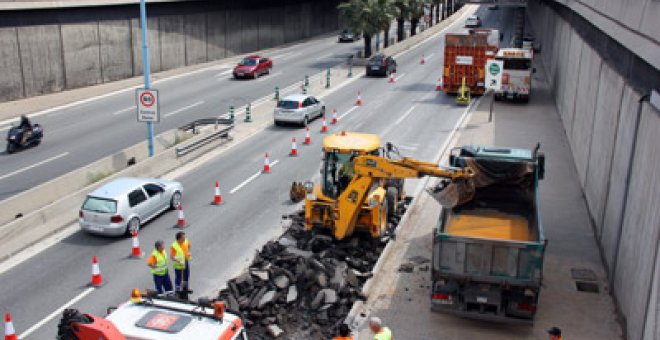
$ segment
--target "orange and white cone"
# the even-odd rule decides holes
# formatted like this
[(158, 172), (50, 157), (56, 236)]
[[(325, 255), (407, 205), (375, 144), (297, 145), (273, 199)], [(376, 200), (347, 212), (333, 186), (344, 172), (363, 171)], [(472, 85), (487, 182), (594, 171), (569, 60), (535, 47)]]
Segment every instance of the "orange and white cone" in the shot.
[(329, 130), (328, 129), (326, 121), (325, 115), (323, 115), (322, 118), (322, 122), (321, 133), (325, 133)]
[(218, 181), (216, 179), (215, 186), (214, 197), (213, 204), (216, 205), (220, 205), (222, 202), (222, 198), (220, 190)]
[(395, 81), (395, 79), (393, 75), (393, 72), (389, 72), (389, 81), (387, 82), (392, 83), (396, 82)]
[(439, 77), (437, 81), (436, 80), (436, 85), (435, 90), (437, 91), (441, 91), (442, 89), (441, 83), (441, 79)]
[(420, 64), (423, 64), (421, 65), (425, 64), (425, 58), (423, 53), (421, 59)]
[(92, 260), (92, 276), (91, 280), (90, 285), (94, 287), (99, 287), (103, 284), (103, 280), (100, 271), (99, 265), (96, 256), (94, 256)]
[(308, 126), (306, 129), (306, 134), (304, 142), (304, 144), (308, 145), (311, 144), (311, 140), (309, 128)]
[(270, 167), (269, 154), (267, 153), (265, 153), (264, 164), (263, 169), (263, 173), (269, 173), (270, 171)]
[(333, 108), (333, 112), (331, 124), (337, 124), (338, 120), (337, 117), (337, 113), (336, 109)]
[(178, 209), (178, 215), (177, 226), (180, 228), (184, 228), (186, 225), (185, 217), (182, 204), (179, 204)]
[(356, 105), (362, 105), (362, 103), (361, 94), (359, 90), (357, 93), (357, 98)]
[(142, 256), (141, 248), (140, 247), (138, 235), (137, 231), (134, 230), (132, 233), (132, 245), (131, 258), (141, 258)]
[(292, 139), (292, 143), (291, 150), (289, 155), (292, 156), (296, 156), (298, 155), (296, 142), (296, 138), (294, 136)]
[(16, 340), (18, 339), (16, 333), (15, 335), (15, 330), (13, 324), (11, 320), (11, 317), (9, 312), (7, 312), (6, 315), (5, 324), (4, 339), (7, 340)]

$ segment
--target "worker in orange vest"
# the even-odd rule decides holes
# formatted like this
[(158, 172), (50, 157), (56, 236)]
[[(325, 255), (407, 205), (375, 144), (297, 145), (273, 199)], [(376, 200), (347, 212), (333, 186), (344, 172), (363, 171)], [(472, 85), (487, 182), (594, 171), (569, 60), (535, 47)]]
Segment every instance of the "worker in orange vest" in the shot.
[(347, 324), (341, 324), (339, 327), (339, 336), (333, 338), (333, 340), (353, 340), (350, 329)]
[(547, 331), (549, 335), (549, 339), (552, 340), (563, 340), (562, 335), (561, 329), (557, 327), (553, 327)]
[(164, 247), (164, 243), (161, 239), (155, 242), (155, 248), (152, 252), (151, 256), (147, 259), (147, 265), (151, 268), (151, 272), (153, 276), (155, 287), (159, 294), (165, 294), (169, 296), (174, 295), (170, 278), (168, 272), (168, 258)]
[(189, 292), (188, 289), (188, 282), (190, 273), (189, 262), (191, 258), (190, 253), (190, 243), (184, 232), (181, 231), (176, 233), (175, 240), (171, 245), (170, 254), (174, 269), (175, 277), (175, 289), (181, 298), (186, 299)]

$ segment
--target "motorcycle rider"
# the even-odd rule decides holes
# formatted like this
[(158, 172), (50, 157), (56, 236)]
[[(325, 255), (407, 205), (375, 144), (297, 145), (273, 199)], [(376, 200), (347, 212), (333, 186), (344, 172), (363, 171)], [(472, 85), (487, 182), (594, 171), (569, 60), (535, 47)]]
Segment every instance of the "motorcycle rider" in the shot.
[(21, 115), (20, 120), (19, 128), (23, 131), (22, 132), (21, 144), (25, 144), (25, 143), (32, 131), (32, 125), (30, 121), (26, 115)]

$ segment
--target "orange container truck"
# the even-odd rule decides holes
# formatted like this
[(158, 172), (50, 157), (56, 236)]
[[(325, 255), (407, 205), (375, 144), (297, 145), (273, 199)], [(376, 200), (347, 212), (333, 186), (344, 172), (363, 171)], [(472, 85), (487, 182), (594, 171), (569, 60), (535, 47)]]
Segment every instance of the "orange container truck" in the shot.
[(484, 93), (485, 73), (486, 60), (494, 58), (499, 46), (499, 41), (500, 35), (498, 30), (488, 29), (475, 29), (468, 32), (469, 33), (446, 34), (444, 57), (444, 63), (442, 81), (442, 88), (445, 93), (456, 94), (462, 82), (462, 78), (466, 78), (466, 84), (470, 89), (472, 95), (480, 95)]

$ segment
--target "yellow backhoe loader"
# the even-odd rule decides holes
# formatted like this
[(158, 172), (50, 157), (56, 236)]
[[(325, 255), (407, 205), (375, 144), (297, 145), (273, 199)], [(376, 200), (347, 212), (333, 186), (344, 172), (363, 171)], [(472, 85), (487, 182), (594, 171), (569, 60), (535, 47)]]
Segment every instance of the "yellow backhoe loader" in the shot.
[(404, 179), (428, 176), (446, 178), (451, 181), (445, 186), (462, 202), (470, 200), (475, 191), (471, 179), (473, 174), (470, 168), (443, 168), (434, 163), (425, 162), (400, 156), (395, 146), (389, 143), (382, 148), (380, 138), (376, 135), (343, 131), (326, 137), (323, 142), (323, 158), (320, 183), (315, 185), (311, 182), (293, 184), (290, 193), (291, 199), (305, 197), (305, 226), (308, 231), (317, 228), (329, 228), (335, 238), (341, 240), (359, 230), (367, 231), (376, 238), (386, 234), (388, 216), (395, 215), (399, 200), (405, 197), (403, 190)]

